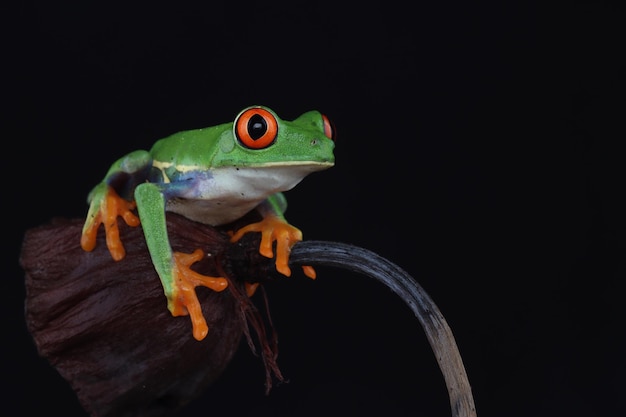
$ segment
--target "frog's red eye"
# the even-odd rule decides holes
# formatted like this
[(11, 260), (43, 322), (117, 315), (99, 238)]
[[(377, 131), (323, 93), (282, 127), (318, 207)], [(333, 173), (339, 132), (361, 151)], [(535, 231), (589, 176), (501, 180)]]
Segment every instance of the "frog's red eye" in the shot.
[(248, 148), (255, 149), (262, 149), (271, 145), (277, 137), (278, 129), (278, 124), (274, 115), (268, 111), (262, 108), (255, 107), (246, 110), (241, 113), (235, 122), (235, 133), (237, 138), (242, 145)]
[(323, 114), (322, 113), (323, 127), (325, 136), (334, 141), (336, 140), (336, 134), (335, 129), (331, 121)]

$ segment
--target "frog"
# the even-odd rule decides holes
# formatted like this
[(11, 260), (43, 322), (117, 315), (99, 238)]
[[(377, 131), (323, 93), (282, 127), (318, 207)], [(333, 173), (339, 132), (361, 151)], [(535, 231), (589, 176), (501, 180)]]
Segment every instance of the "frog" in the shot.
[[(152, 264), (160, 280), (167, 302), (167, 307), (172, 316), (190, 316), (193, 337), (200, 342), (210, 332), (195, 290), (199, 285), (220, 293), (230, 285), (225, 277), (203, 275), (191, 269), (193, 264), (203, 259), (205, 253), (199, 248), (188, 253), (173, 250), (169, 241), (166, 219), (167, 213), (176, 213), (196, 222), (216, 227), (230, 224), (255, 211), (261, 220), (249, 223), (229, 232), (230, 242), (235, 243), (248, 233), (261, 233), (259, 252), (263, 257), (272, 258), (277, 272), (290, 277), (289, 257), (292, 247), (303, 239), (302, 231), (288, 222), (285, 217), (287, 201), (284, 193), (292, 189), (308, 175), (334, 166), (335, 128), (326, 115), (316, 110), (308, 111), (291, 121), (283, 120), (267, 106), (255, 105), (241, 110), (232, 121), (205, 128), (182, 131), (157, 140), (149, 150), (135, 150), (121, 157), (112, 164), (102, 180), (87, 195), (88, 212), (82, 230), (80, 245), (86, 253), (95, 250), (99, 228), (103, 225), (107, 249), (114, 261), (122, 261), (126, 256), (118, 222), (123, 221), (130, 227), (141, 226)], [(305, 275), (314, 279), (317, 272), (310, 266), (301, 266)], [(246, 289), (249, 296), (253, 295), (257, 284), (250, 284)]]

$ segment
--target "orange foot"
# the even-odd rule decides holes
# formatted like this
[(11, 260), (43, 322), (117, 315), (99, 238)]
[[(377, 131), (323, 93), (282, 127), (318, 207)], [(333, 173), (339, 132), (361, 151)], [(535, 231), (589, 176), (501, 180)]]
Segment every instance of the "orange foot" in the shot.
[(202, 259), (203, 255), (202, 250), (198, 249), (190, 254), (178, 252), (174, 252), (173, 257), (174, 261), (173, 278), (173, 294), (168, 306), (173, 316), (190, 315), (193, 329), (193, 335), (196, 340), (203, 340), (208, 333), (208, 327), (202, 312), (200, 304), (196, 294), (195, 287), (200, 286), (207, 287), (219, 293), (228, 287), (228, 283), (225, 278), (217, 277), (211, 277), (200, 274), (190, 269), (190, 265)]
[(100, 225), (104, 224), (107, 246), (111, 255), (114, 260), (119, 261), (125, 257), (125, 249), (120, 239), (117, 218), (120, 215), (128, 225), (134, 227), (140, 225), (140, 220), (132, 211), (137, 206), (134, 201), (130, 202), (120, 197), (111, 187), (107, 187), (106, 192), (102, 198), (100, 203), (93, 206), (95, 213), (90, 212), (82, 232), (81, 241), (81, 247), (86, 251), (91, 251), (95, 248), (98, 230)]
[[(291, 249), (294, 245), (302, 240), (302, 232), (297, 228), (289, 224), (283, 219), (277, 216), (269, 215), (258, 222), (247, 225), (240, 229), (231, 236), (231, 242), (236, 242), (245, 234), (249, 232), (261, 232), (262, 236), (259, 251), (261, 255), (269, 258), (273, 258), (273, 242), (276, 241), (276, 260), (275, 262), (277, 271), (286, 276), (291, 276), (291, 271), (288, 265)], [(304, 274), (313, 279), (317, 278), (315, 271), (311, 266), (302, 266)]]

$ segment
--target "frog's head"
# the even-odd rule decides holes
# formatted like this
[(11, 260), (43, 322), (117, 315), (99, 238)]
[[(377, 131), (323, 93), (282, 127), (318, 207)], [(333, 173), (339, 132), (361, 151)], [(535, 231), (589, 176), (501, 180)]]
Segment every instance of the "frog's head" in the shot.
[(269, 108), (261, 106), (253, 106), (245, 109), (238, 114), (232, 125), (232, 131), (224, 131), (219, 141), (219, 152), (214, 156), (213, 163), (214, 167), (222, 166), (256, 168), (278, 168), (282, 167), (304, 172), (311, 172), (325, 169), (334, 165), (334, 130), (328, 118), (317, 111), (310, 111), (291, 121), (283, 121)]

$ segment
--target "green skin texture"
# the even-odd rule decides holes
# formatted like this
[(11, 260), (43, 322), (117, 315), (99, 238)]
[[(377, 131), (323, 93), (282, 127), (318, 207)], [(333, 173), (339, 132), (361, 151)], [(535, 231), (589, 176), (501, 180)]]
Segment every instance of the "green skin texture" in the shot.
[(135, 200), (140, 221), (154, 266), (159, 276), (168, 300), (173, 290), (173, 256), (166, 225), (166, 211), (174, 211), (195, 220), (214, 225), (229, 223), (256, 208), (263, 216), (274, 215), (284, 220), (286, 204), (283, 192), (293, 187), (309, 173), (328, 168), (334, 164), (334, 142), (324, 135), (324, 122), (321, 114), (315, 110), (305, 113), (293, 121), (282, 121), (271, 109), (255, 105), (273, 114), (278, 124), (277, 136), (272, 144), (262, 149), (252, 149), (242, 145), (235, 135), (235, 121), (207, 128), (181, 132), (157, 141), (149, 151), (141, 150), (132, 152), (114, 162), (104, 178), (89, 194), (88, 201), (90, 208), (83, 231), (87, 230), (98, 212), (109, 188), (114, 188), (120, 196), (129, 201)]

